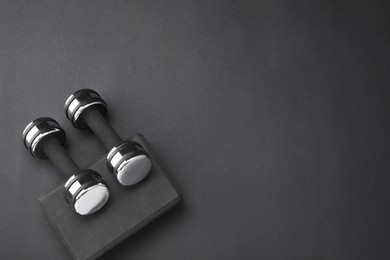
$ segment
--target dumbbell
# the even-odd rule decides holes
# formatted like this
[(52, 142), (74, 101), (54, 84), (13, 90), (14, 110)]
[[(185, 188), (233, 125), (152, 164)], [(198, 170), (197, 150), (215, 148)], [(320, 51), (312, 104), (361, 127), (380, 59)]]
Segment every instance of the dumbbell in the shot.
[(108, 186), (97, 172), (89, 169), (81, 170), (66, 152), (63, 146), (66, 140), (66, 136), (65, 132), (55, 120), (47, 117), (42, 117), (33, 121), (27, 125), (23, 132), (23, 139), (25, 147), (29, 150), (32, 156), (41, 159), (49, 159), (57, 169), (61, 171), (68, 179), (64, 186), (65, 201), (72, 206), (73, 211), (80, 215), (89, 215), (101, 209), (106, 203), (109, 197), (109, 191)]
[(127, 186), (136, 184), (147, 176), (152, 166), (151, 160), (149, 156), (140, 145), (134, 142), (128, 141), (123, 142), (104, 117), (107, 112), (107, 104), (96, 91), (89, 89), (82, 89), (77, 91), (68, 98), (65, 103), (65, 112), (67, 117), (76, 128), (84, 130), (89, 128), (96, 135), (109, 151), (106, 160), (108, 170), (116, 177), (120, 184)]

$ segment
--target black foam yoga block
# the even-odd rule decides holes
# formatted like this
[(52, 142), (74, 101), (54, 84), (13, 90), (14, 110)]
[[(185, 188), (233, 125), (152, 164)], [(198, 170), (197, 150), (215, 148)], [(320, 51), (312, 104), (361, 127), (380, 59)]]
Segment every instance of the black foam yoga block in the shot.
[(44, 211), (49, 221), (57, 233), (59, 237), (74, 259), (95, 259), (149, 223), (181, 201), (181, 197), (168, 178), (165, 174), (158, 159), (145, 139), (141, 134), (137, 134), (131, 139), (142, 145), (146, 152), (151, 155), (153, 164), (152, 169), (148, 176), (139, 183), (131, 187), (127, 187), (121, 186), (107, 169), (105, 163), (105, 156), (92, 165), (90, 168), (99, 172), (110, 187), (110, 199), (103, 209), (96, 213), (88, 216), (80, 216), (74, 213), (69, 205), (65, 202), (63, 191), (63, 185), (44, 196), (40, 198), (40, 204)]

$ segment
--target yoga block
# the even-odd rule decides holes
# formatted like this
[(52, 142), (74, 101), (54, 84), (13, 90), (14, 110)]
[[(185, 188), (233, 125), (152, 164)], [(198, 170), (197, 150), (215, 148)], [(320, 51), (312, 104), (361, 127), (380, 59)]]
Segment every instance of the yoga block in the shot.
[(69, 205), (65, 202), (63, 191), (63, 185), (40, 198), (40, 204), (52, 226), (73, 258), (78, 260), (95, 259), (155, 219), (181, 201), (181, 197), (165, 173), (157, 157), (146, 140), (140, 133), (129, 139), (140, 144), (151, 157), (153, 165), (151, 171), (147, 177), (139, 183), (134, 186), (128, 187), (121, 186), (107, 169), (105, 162), (105, 156), (89, 167), (100, 173), (109, 186), (110, 190), (110, 198), (107, 204), (97, 213), (87, 216), (81, 216), (74, 213)]

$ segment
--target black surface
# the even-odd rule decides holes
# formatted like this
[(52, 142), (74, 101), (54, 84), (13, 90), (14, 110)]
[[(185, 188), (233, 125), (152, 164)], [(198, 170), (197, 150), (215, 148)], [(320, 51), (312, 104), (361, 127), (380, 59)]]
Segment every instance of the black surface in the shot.
[(74, 259), (82, 260), (89, 259), (94, 259), (101, 255), (149, 223), (174, 206), (181, 200), (180, 196), (171, 183), (164, 172), (158, 158), (142, 135), (137, 135), (130, 139), (140, 144), (151, 156), (153, 164), (151, 172), (143, 181), (136, 185), (131, 187), (125, 187), (121, 186), (107, 169), (106, 164), (105, 156), (91, 166), (91, 169), (99, 172), (110, 188), (110, 201), (98, 212), (89, 216), (82, 216), (76, 215), (64, 200), (63, 185), (41, 198), (40, 203), (54, 229)]
[(389, 189), (390, 185), (389, 40), (390, 9), (386, 1), (158, 1), (10, 1), (0, 1), (0, 158), (1, 162), (0, 203), (0, 251), (3, 259), (68, 259), (68, 254), (49, 225), (36, 199), (61, 184), (61, 177), (56, 178), (47, 162), (36, 160), (29, 155), (21, 143), (21, 131), (31, 119), (45, 115), (56, 118), (68, 134), (68, 151), (82, 169), (104, 154), (106, 150), (91, 133), (75, 130), (64, 116), (63, 107), (66, 98), (76, 90), (86, 87), (96, 89), (109, 105), (109, 121), (120, 136), (141, 132), (146, 136), (184, 195), (185, 202), (108, 253), (103, 259), (390, 259)]

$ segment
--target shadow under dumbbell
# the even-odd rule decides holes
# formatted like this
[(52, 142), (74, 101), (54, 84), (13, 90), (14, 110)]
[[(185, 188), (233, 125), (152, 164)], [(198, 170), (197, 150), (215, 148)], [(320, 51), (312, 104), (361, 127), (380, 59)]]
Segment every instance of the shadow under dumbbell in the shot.
[(132, 187), (124, 187), (118, 183), (116, 179), (107, 171), (105, 156), (89, 167), (92, 169), (100, 172), (104, 179), (109, 185), (111, 193), (110, 201), (102, 210), (95, 214), (86, 217), (75, 215), (63, 199), (63, 186), (59, 187), (48, 194), (40, 198), (40, 203), (48, 219), (69, 252), (76, 259), (94, 259), (101, 255), (155, 219), (182, 200), (178, 191), (174, 187), (165, 173), (163, 168), (157, 157), (143, 136), (139, 134), (130, 139), (139, 143), (152, 158), (153, 166), (149, 176), (138, 184)]

